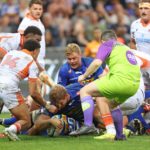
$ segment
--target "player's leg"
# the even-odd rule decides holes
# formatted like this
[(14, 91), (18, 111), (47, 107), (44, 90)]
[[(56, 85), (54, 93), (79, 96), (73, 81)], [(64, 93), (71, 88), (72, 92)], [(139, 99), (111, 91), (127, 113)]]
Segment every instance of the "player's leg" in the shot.
[[(144, 95), (145, 97), (144, 92), (144, 84), (145, 83), (141, 82), (140, 86), (136, 93), (125, 101), (125, 102), (120, 105), (119, 107), (122, 111), (123, 115), (123, 126), (126, 126), (128, 123), (128, 117), (129, 119), (128, 115), (133, 113), (134, 112), (143, 104), (144, 100)], [(124, 129), (124, 132), (127, 138), (129, 136), (131, 132), (128, 130)], [(139, 115), (141, 115), (140, 113)]]
[(90, 83), (85, 86), (80, 90), (80, 94), (82, 110), (84, 115), (84, 125), (80, 128), (77, 130), (70, 133), (70, 135), (74, 136), (76, 135), (80, 135), (93, 133), (97, 133), (98, 131), (93, 124), (93, 118), (94, 106), (94, 102), (92, 97), (98, 96), (99, 94), (99, 92), (96, 87), (94, 82), (92, 82)]
[(29, 112), (26, 104), (24, 103), (14, 108), (10, 109), (10, 112), (16, 117), (18, 121), (17, 121), (13, 124), (9, 126), (11, 127), (5, 128), (5, 133), (8, 137), (9, 139), (14, 141), (19, 140), (19, 139), (16, 134), (23, 130), (28, 129), (31, 125), (30, 117), (30, 113)]
[(50, 127), (51, 125), (49, 122), (50, 116), (44, 114), (40, 114), (37, 119), (34, 123), (33, 127), (28, 130), (28, 134), (31, 135), (36, 135), (40, 133), (42, 131)]
[(2, 125), (6, 127), (9, 126), (17, 121), (16, 117), (13, 117), (9, 118), (0, 118), (0, 125)]
[(9, 109), (13, 116), (15, 116), (17, 120), (14, 124), (11, 125), (7, 128), (5, 128), (5, 133), (8, 137), (9, 139), (15, 141), (20, 139), (17, 137), (17, 133), (21, 131), (30, 127), (31, 126), (31, 122), (30, 115), (28, 108), (24, 101), (24, 99), (20, 92), (16, 92), (18, 93), (8, 93), (3, 97), (4, 103), (8, 109)]
[(0, 51), (0, 63), (1, 61), (5, 55), (6, 55), (7, 51), (1, 48)]
[(35, 135), (39, 134), (43, 131), (48, 129), (49, 128), (55, 128), (59, 130), (60, 128), (60, 131), (63, 127), (61, 119), (57, 118), (51, 118), (50, 116), (43, 114), (41, 114), (37, 119), (34, 124), (34, 126), (30, 129), (28, 130), (28, 134), (31, 135)]
[[(97, 108), (98, 106), (101, 115), (102, 121), (103, 122), (106, 129), (106, 134), (102, 135), (104, 136), (95, 137), (95, 139), (114, 139), (116, 135), (116, 127), (114, 127), (118, 125), (118, 119), (120, 120), (122, 116), (121, 112), (118, 110), (111, 111), (112, 107), (113, 106), (114, 108), (114, 104), (112, 105), (111, 101), (109, 100), (112, 99), (114, 97), (116, 97), (116, 95), (114, 94), (116, 90), (116, 86), (113, 84), (116, 83), (112, 81), (106, 76), (100, 80), (96, 80), (95, 82), (96, 86), (103, 97), (97, 97), (96, 100)], [(119, 104), (115, 102), (115, 106)], [(116, 117), (116, 116), (118, 116), (117, 120)], [(115, 119), (115, 123), (114, 121)], [(107, 97), (109, 98), (106, 98)]]
[(103, 122), (106, 129), (106, 134), (105, 134), (101, 136), (95, 137), (95, 139), (114, 139), (116, 135), (116, 130), (115, 125), (113, 119), (113, 117), (110, 111), (109, 104), (109, 102), (107, 98), (103, 97), (97, 97), (96, 100), (97, 107), (98, 107), (101, 114), (102, 122)]

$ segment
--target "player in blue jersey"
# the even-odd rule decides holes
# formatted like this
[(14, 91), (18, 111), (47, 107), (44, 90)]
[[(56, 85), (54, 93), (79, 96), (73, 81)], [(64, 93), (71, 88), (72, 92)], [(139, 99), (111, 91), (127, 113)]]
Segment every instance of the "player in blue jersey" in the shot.
[[(55, 126), (57, 128), (58, 125), (59, 127), (61, 123), (60, 121), (55, 119), (56, 120), (51, 119), (54, 115), (59, 114), (63, 114), (74, 119), (80, 123), (81, 125), (84, 121), (83, 111), (81, 107), (81, 103), (78, 91), (84, 86), (78, 83), (73, 83), (75, 84), (71, 84), (65, 87), (58, 85), (54, 86), (51, 90), (50, 95), (51, 104), (57, 107), (57, 112), (55, 113), (49, 113), (46, 109), (42, 110), (40, 115), (36, 121), (34, 125), (29, 131), (28, 133), (31, 135), (39, 134), (41, 131), (46, 129), (50, 128), (51, 125)], [(98, 111), (95, 106), (94, 117), (94, 119), (93, 119), (98, 126), (101, 125), (100, 116), (99, 111)], [(98, 131), (93, 124), (89, 131), (87, 132), (85, 133), (87, 134), (98, 133)], [(112, 111), (113, 117), (114, 118), (116, 119), (116, 130), (118, 130), (118, 120), (115, 118), (118, 117), (118, 111), (114, 110), (116, 111)], [(116, 137), (116, 140), (123, 140), (124, 138), (125, 137), (121, 135)]]
[[(38, 134), (42, 131), (51, 127), (51, 125), (55, 126), (57, 128), (61, 127), (61, 121), (55, 118), (54, 120), (52, 117), (57, 114), (62, 114), (67, 116), (68, 117), (72, 118), (80, 123), (82, 123), (84, 118), (83, 116), (83, 112), (81, 107), (81, 103), (79, 93), (78, 93), (83, 86), (78, 83), (74, 83), (76, 84), (71, 84), (65, 87), (61, 86), (62, 85), (57, 85), (52, 88), (50, 94), (51, 104), (57, 107), (57, 111), (56, 113), (52, 113), (48, 112), (45, 108), (41, 110), (41, 113), (37, 120), (35, 121), (34, 125), (28, 132), (29, 135), (33, 135)], [(97, 127), (96, 129), (93, 124), (93, 128), (86, 134), (94, 133), (98, 133)]]
[[(67, 62), (61, 66), (60, 71), (59, 69), (58, 83), (64, 86), (74, 83), (77, 83), (78, 81), (78, 76), (82, 75), (86, 70), (91, 63), (92, 63), (93, 59), (93, 58), (86, 57), (82, 57), (81, 51), (80, 47), (76, 44), (75, 43), (71, 43), (69, 44), (68, 44), (65, 51), (65, 55), (67, 59)], [(85, 82), (90, 82), (96, 79), (101, 75), (103, 71), (102, 67), (100, 67), (95, 73), (87, 78)]]

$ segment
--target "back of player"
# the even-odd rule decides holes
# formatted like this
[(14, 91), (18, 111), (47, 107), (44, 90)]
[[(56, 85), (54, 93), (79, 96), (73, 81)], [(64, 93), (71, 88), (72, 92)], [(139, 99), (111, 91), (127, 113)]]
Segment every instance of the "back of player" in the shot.
[(34, 61), (33, 60), (32, 56), (29, 55), (29, 51), (25, 50), (19, 51), (15, 50), (6, 54), (3, 59), (0, 65), (0, 88), (4, 91), (0, 93), (0, 97), (4, 97), (5, 95), (6, 101), (4, 98), (4, 102), (8, 109), (9, 107), (9, 110), (12, 106), (6, 103), (10, 101), (7, 99), (13, 100), (14, 94), (15, 92), (15, 96), (19, 97), (20, 93), (19, 84), (20, 80), (24, 79), (24, 78), (29, 76), (29, 80), (30, 79), (34, 80), (34, 78), (37, 78), (38, 70), (38, 69)]
[[(36, 70), (36, 65), (33, 60), (32, 56), (29, 55), (27, 50), (19, 51), (15, 50), (6, 54), (3, 59), (0, 65), (0, 76), (1, 74), (0, 82), (1, 84), (4, 83), (5, 88), (12, 90), (18, 90), (15, 88), (18, 88), (18, 84), (21, 79), (23, 79), (28, 76), (30, 69), (29, 71), (29, 67), (32, 65)], [(36, 72), (38, 71), (34, 70), (35, 73), (34, 74), (38, 73)], [(34, 78), (33, 72), (32, 75)]]
[[(130, 48), (120, 43), (116, 42), (113, 40), (109, 40), (102, 46), (101, 47), (97, 54), (97, 58), (100, 58), (98, 57), (103, 56), (102, 60), (105, 59), (107, 59), (101, 54), (107, 53), (106, 50), (106, 48), (109, 52), (107, 55), (109, 56), (106, 61), (107, 64), (109, 68), (110, 69), (108, 74), (104, 77), (103, 76), (103, 80), (100, 80), (98, 86), (99, 84), (99, 89), (103, 89), (105, 88), (106, 90), (103, 94), (102, 92), (103, 95), (111, 99), (115, 97), (114, 96), (113, 93), (118, 94), (118, 91), (123, 94), (124, 94), (124, 98), (122, 95), (120, 98), (122, 101), (122, 102), (128, 98), (135, 93), (138, 88), (140, 79), (140, 70), (136, 60), (133, 54), (130, 50)], [(130, 90), (127, 90), (129, 88), (130, 86)], [(106, 85), (108, 86), (106, 89)], [(110, 81), (111, 79), (111, 83)]]

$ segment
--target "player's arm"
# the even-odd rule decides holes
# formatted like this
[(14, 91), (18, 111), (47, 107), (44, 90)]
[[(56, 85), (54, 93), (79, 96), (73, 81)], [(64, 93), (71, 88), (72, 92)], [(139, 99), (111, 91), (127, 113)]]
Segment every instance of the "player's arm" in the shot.
[(36, 59), (36, 63), (38, 67), (39, 71), (40, 72), (46, 71), (45, 70)]
[(89, 76), (93, 74), (95, 71), (96, 73), (96, 71), (102, 64), (102, 60), (98, 59), (94, 59), (94, 60), (87, 69), (85, 73), (83, 75), (79, 76), (78, 81), (81, 82)]
[(41, 82), (38, 77), (38, 68), (35, 62), (33, 62), (29, 68), (29, 74), (28, 78), (29, 78), (28, 82), (29, 86), (29, 93), (35, 102), (36, 102), (42, 106), (44, 106), (47, 110), (51, 112), (55, 112), (55, 111), (47, 101), (46, 103), (46, 100), (42, 97), (41, 92)]
[(104, 71), (102, 67), (102, 66), (97, 69), (97, 70), (94, 74), (94, 78), (96, 79), (100, 77), (103, 73)]
[(35, 103), (36, 102), (42, 106), (46, 107), (44, 106), (46, 106), (46, 102), (42, 97), (40, 93), (40, 82), (38, 78), (34, 79), (33, 78), (29, 78), (28, 85), (29, 83), (29, 93), (33, 99), (34, 101), (35, 99)]
[(1, 47), (0, 48), (0, 62), (7, 53), (7, 51)]
[(40, 80), (38, 79), (29, 79), (28, 83), (29, 85), (29, 93), (31, 97), (32, 97), (34, 101), (38, 103), (40, 105), (46, 108), (49, 112), (54, 113), (56, 113), (58, 111), (57, 108), (52, 105), (50, 105), (50, 103), (45, 100), (42, 96), (40, 90), (41, 92)]
[(131, 38), (130, 39), (130, 48), (132, 49), (136, 49), (136, 45), (135, 36), (136, 29), (135, 28), (134, 23), (132, 23), (130, 29)]
[(136, 49), (136, 44), (135, 39), (131, 38), (130, 43), (130, 48), (135, 49)]
[(42, 71), (39, 75), (40, 80), (49, 86), (52, 87), (56, 85), (54, 81), (53, 81), (51, 77), (49, 77), (47, 73), (44, 71)]

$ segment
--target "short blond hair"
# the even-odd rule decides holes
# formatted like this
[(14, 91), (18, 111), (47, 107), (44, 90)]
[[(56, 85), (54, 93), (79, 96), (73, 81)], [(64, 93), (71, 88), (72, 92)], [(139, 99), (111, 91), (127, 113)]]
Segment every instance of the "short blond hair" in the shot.
[(50, 100), (52, 104), (57, 104), (59, 101), (60, 100), (64, 98), (66, 98), (64, 97), (68, 94), (67, 91), (64, 86), (58, 84), (54, 86), (53, 86), (50, 92), (49, 97)]
[(71, 44), (68, 44), (65, 50), (65, 55), (67, 56), (73, 53), (74, 52), (80, 54), (81, 54), (81, 50), (78, 44), (74, 43), (69, 43)]

